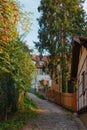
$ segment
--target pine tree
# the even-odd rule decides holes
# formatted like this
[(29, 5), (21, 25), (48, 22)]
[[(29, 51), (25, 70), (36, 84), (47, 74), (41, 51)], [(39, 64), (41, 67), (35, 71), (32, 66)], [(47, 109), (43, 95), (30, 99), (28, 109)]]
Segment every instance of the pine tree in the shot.
[[(40, 7), (39, 5), (38, 10), (41, 14), (41, 16), (38, 20), (40, 28), (39, 29), (38, 34), (39, 42), (34, 44), (37, 47), (41, 54), (45, 51), (49, 51), (47, 52), (49, 53), (51, 58), (50, 67), (51, 74), (57, 70), (58, 63), (59, 64), (60, 64), (61, 69), (62, 81), (62, 91), (65, 92), (66, 90), (67, 80), (68, 74), (69, 76), (69, 71), (68, 67), (70, 63), (71, 55), (71, 46), (70, 42), (73, 35), (86, 36), (86, 31), (87, 25), (86, 18), (86, 14), (83, 9), (82, 5), (84, 1), (85, 0), (72, 0), (74, 1), (66, 0), (41, 0)], [(55, 66), (56, 68), (54, 71)], [(58, 75), (56, 74), (55, 74), (56, 76)], [(57, 71), (56, 72), (57, 74)]]

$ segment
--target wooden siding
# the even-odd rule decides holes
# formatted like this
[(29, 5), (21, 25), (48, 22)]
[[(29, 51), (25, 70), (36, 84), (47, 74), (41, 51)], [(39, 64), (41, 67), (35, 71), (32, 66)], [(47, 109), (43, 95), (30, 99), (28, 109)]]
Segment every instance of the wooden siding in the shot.
[(60, 83), (59, 81), (57, 85), (56, 82), (53, 78), (52, 83), (52, 89), (56, 91), (60, 92), (62, 88), (61, 87), (61, 83), (60, 85), (61, 81), (60, 79)]
[[(85, 73), (85, 82), (82, 79), (81, 82), (79, 83), (79, 85), (78, 85), (78, 110), (80, 110), (86, 107), (87, 107), (87, 73)], [(84, 82), (84, 90), (83, 90), (83, 82)], [(84, 91), (84, 92), (83, 92)]]
[[(78, 87), (77, 91), (78, 89), (77, 93), (78, 97), (77, 101), (78, 111), (79, 111), (84, 108), (87, 107), (87, 52), (86, 47), (85, 49), (82, 45), (80, 52), (79, 61), (78, 69), (77, 80), (77, 89)], [(83, 77), (83, 73), (84, 75), (84, 80)]]
[(46, 92), (47, 99), (57, 104), (69, 109), (76, 112), (77, 110), (77, 102), (75, 101), (77, 101), (76, 97), (77, 99), (76, 93), (62, 93), (49, 88), (48, 88)]

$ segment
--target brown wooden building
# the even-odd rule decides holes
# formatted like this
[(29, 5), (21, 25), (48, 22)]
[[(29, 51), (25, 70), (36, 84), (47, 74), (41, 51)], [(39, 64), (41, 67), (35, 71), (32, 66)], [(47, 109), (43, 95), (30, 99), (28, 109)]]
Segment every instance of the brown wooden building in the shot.
[(75, 81), (77, 85), (76, 84), (77, 90), (76, 88), (77, 92), (77, 110), (79, 111), (83, 110), (87, 110), (87, 38), (83, 37), (73, 37), (72, 42), (72, 56), (71, 71), (71, 80)]

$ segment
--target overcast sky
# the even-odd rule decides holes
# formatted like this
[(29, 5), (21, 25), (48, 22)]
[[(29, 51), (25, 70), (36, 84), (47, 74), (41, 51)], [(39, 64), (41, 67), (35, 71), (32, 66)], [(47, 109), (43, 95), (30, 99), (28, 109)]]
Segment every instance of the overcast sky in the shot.
[[(36, 19), (39, 18), (40, 14), (39, 14), (37, 9), (40, 4), (40, 0), (17, 0), (21, 2), (20, 3), (24, 5), (24, 10), (29, 11), (27, 12), (32, 12), (33, 14), (31, 16), (31, 20), (32, 24), (30, 33), (29, 33), (25, 39), (26, 43), (28, 44), (30, 48), (34, 48), (34, 44), (33, 41), (38, 41), (38, 37), (37, 39), (38, 33), (38, 27), (39, 29), (38, 23)], [(84, 5), (84, 9), (86, 10), (87, 13), (87, 0), (86, 1)]]

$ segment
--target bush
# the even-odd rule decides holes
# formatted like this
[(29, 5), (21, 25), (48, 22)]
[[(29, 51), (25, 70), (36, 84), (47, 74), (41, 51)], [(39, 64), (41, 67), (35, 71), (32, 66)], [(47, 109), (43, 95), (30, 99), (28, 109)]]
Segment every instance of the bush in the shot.
[(17, 107), (18, 94), (17, 90), (15, 88), (14, 83), (10, 75), (6, 73), (0, 73), (0, 119), (2, 120), (7, 119), (7, 113), (10, 111), (16, 111), (17, 109), (17, 108), (16, 105)]
[(41, 99), (46, 100), (46, 99), (43, 95), (38, 93), (39, 92), (35, 92), (34, 94)]
[(37, 107), (35, 103), (30, 99), (29, 100), (26, 96), (24, 99), (23, 109), (22, 107), (20, 110), (13, 114), (14, 113), (9, 113), (8, 117), (8, 121), (1, 122), (0, 125), (0, 130), (20, 130), (25, 124), (27, 119), (28, 120), (30, 118), (37, 118), (37, 114), (33, 111), (31, 110), (35, 110)]
[(25, 97), (24, 100), (23, 106), (21, 106), (20, 111), (26, 110), (25, 111), (31, 110), (35, 110), (37, 107), (33, 100), (28, 98), (29, 97)]

